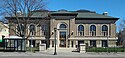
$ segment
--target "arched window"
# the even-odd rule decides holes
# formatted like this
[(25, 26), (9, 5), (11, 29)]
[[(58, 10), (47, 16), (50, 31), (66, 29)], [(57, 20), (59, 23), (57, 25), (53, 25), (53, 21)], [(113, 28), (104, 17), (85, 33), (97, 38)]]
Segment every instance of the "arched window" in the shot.
[(83, 25), (79, 25), (78, 28), (78, 36), (84, 36), (84, 26)]
[(31, 33), (31, 35), (35, 35), (35, 31), (36, 31), (34, 23), (33, 25), (32, 23), (29, 27), (29, 29)]
[(18, 33), (21, 33), (17, 35), (21, 36), (24, 36), (24, 32), (25, 28), (23, 24), (19, 24), (18, 23), (17, 28)]
[(48, 30), (48, 26), (49, 25), (45, 24), (41, 26), (42, 34), (42, 35), (46, 35), (49, 29)]
[(18, 24), (17, 27), (17, 29), (19, 32), (24, 31), (24, 25), (22, 24)]
[(65, 24), (60, 24), (59, 28), (62, 29), (63, 29), (67, 28)]
[(41, 25), (37, 25), (37, 28), (36, 35), (39, 36), (41, 35)]
[(95, 25), (91, 25), (90, 28), (90, 35), (92, 36), (96, 36), (96, 26)]
[(105, 25), (103, 25), (102, 28), (102, 34), (103, 36), (107, 36), (108, 34), (108, 27)]

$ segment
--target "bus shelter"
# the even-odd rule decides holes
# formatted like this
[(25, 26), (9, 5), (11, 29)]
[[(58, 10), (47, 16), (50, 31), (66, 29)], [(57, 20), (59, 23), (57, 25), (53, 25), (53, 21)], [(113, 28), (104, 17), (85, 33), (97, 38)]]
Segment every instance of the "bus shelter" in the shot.
[(22, 52), (25, 51), (25, 44), (26, 40), (24, 38), (16, 36), (11, 36), (9, 37), (3, 38), (4, 50), (5, 51), (18, 51)]

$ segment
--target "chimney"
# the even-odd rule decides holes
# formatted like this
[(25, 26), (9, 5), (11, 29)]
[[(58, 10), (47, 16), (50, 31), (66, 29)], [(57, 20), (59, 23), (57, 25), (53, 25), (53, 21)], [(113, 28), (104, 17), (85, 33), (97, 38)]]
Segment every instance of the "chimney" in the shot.
[(103, 15), (108, 15), (108, 12), (104, 12)]
[(17, 15), (22, 15), (22, 12), (21, 11), (17, 11)]

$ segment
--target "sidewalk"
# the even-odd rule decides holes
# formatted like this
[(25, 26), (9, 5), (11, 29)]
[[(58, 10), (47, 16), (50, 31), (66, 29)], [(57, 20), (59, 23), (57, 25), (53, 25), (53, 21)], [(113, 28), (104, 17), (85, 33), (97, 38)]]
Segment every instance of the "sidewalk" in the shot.
[(0, 52), (0, 56), (54, 56), (67, 57), (125, 57), (125, 53), (119, 53), (121, 52), (117, 53), (101, 53), (89, 52), (85, 53), (71, 52), (57, 52), (57, 55), (53, 55), (53, 53), (47, 52), (38, 52), (34, 53), (30, 52)]
[(125, 57), (125, 52), (121, 52), (113, 53), (115, 52), (110, 53), (102, 52), (98, 53), (94, 52), (90, 52), (82, 53), (76, 52), (72, 52), (68, 50), (57, 50), (57, 55), (52, 55), (54, 54), (54, 50), (52, 49), (50, 49), (50, 50), (38, 52), (32, 53), (34, 52), (0, 52), (0, 56), (48, 56), (57, 57), (55, 56), (60, 57)]

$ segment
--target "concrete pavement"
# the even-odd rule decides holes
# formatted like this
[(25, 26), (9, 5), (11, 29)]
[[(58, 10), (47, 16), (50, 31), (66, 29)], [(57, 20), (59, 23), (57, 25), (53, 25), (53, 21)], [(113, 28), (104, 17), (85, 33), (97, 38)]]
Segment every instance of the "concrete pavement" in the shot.
[(68, 57), (75, 58), (80, 58), (78, 57), (87, 58), (99, 58), (97, 57), (101, 58), (99, 57), (104, 58), (106, 57), (107, 58), (107, 57), (112, 58), (110, 57), (121, 58), (119, 57), (124, 58), (125, 58), (125, 53), (123, 52), (122, 54), (121, 52), (115, 53), (105, 53), (101, 52), (103, 53), (89, 52), (84, 53), (74, 52), (70, 51), (72, 50), (68, 50), (58, 49), (57, 51), (57, 55), (53, 55), (54, 51), (55, 50), (51, 49), (50, 50), (38, 52), (32, 53), (34, 52), (0, 52), (0, 58), (3, 57), (25, 57), (23, 58), (28, 57), (32, 57), (30, 58), (35, 57), (35, 58), (38, 57), (38, 58), (41, 57), (54, 58), (66, 57), (70, 58)]
[(48, 54), (41, 52), (43, 53), (39, 52), (35, 53), (28, 52), (22, 53), (16, 52), (10, 53), (11, 52), (7, 52), (3, 53), (0, 53), (0, 58), (3, 57), (17, 57), (15, 58), (20, 57), (22, 58), (23, 56), (24, 58), (27, 57), (25, 58), (30, 57), (32, 58), (33, 56), (33, 58), (40, 57), (55, 58), (60, 58), (60, 57), (64, 58), (62, 57), (67, 58), (65, 57), (70, 58), (80, 58), (78, 57), (85, 58), (112, 58), (110, 57), (119, 58), (125, 58), (125, 53), (115, 53), (117, 54), (112, 53), (106, 54), (108, 53), (72, 53), (72, 55), (67, 53), (67, 56), (66, 54), (58, 53), (57, 55), (53, 55), (53, 52), (52, 54)]

